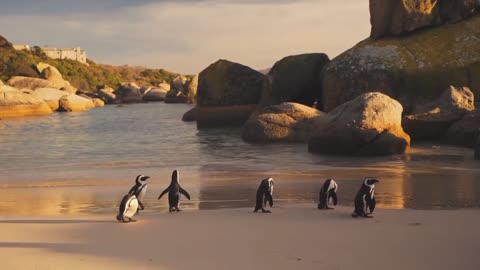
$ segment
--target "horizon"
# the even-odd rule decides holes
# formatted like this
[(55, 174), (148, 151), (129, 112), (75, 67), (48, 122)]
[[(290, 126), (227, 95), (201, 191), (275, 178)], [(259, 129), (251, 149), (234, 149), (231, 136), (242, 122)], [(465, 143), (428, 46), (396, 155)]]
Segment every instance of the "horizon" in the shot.
[(4, 26), (0, 34), (14, 44), (27, 44), (31, 46), (49, 46), (57, 48), (72, 47), (80, 47), (87, 52), (87, 57), (97, 63), (120, 66), (125, 65), (164, 69), (184, 74), (195, 74), (219, 59), (225, 59), (245, 65), (257, 70), (269, 69), (275, 62), (286, 56), (307, 53), (324, 53), (333, 58), (369, 36), (370, 27), (368, 1), (349, 0), (340, 2), (332, 0), (313, 1), (307, 0), (294, 1), (290, 0), (256, 2), (246, 1), (239, 3), (229, 0), (191, 0), (185, 1), (165, 0), (159, 1), (143, 0), (132, 3), (125, 0), (114, 0), (107, 3), (97, 3), (92, 0), (79, 2), (68, 0), (49, 0), (34, 4), (33, 0), (20, 0), (2, 4), (0, 24)]

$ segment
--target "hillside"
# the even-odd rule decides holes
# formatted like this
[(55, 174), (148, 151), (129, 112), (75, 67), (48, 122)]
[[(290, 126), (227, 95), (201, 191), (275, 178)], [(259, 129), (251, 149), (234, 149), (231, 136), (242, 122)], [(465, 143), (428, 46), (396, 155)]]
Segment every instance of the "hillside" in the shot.
[(65, 80), (69, 81), (72, 85), (80, 89), (87, 90), (95, 90), (98, 84), (106, 84), (114, 87), (123, 82), (136, 82), (139, 86), (157, 85), (164, 80), (169, 82), (179, 74), (160, 69), (150, 69), (131, 66), (115, 66), (98, 64), (88, 59), (88, 66), (72, 60), (59, 60), (46, 57), (38, 48), (32, 52), (26, 51), (17, 51), (9, 46), (0, 46), (0, 79), (6, 81), (11, 77), (17, 75), (32, 77), (40, 77), (36, 70), (35, 65), (40, 62), (45, 62), (57, 68), (60, 72)]

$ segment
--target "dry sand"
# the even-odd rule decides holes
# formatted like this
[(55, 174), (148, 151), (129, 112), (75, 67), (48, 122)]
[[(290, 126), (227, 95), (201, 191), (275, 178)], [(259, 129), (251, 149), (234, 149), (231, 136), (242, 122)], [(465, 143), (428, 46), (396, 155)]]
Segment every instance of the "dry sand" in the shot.
[(377, 209), (373, 219), (354, 219), (350, 217), (352, 208), (338, 207), (334, 210), (319, 211), (310, 205), (293, 205), (273, 209), (272, 214), (253, 214), (250, 209), (232, 209), (189, 211), (172, 214), (162, 212), (139, 215), (137, 223), (123, 224), (114, 221), (114, 214), (107, 216), (94, 215), (74, 217), (24, 218), (0, 218), (0, 269), (169, 269), (403, 269), (473, 269), (480, 269), (480, 231), (480, 210), (430, 211)]

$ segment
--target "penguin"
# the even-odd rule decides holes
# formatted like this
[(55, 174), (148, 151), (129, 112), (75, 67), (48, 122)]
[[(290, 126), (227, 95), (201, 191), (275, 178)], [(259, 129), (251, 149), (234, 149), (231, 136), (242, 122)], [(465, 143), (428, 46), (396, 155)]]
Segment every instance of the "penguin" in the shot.
[(374, 210), (376, 205), (376, 201), (374, 196), (375, 188), (375, 184), (380, 181), (374, 178), (368, 177), (363, 180), (362, 185), (357, 193), (354, 201), (355, 207), (352, 217), (360, 217), (371, 218), (370, 214), (372, 214)]
[(330, 199), (331, 198), (333, 202), (334, 203), (332, 204), (336, 206), (338, 201), (337, 196), (338, 185), (337, 184), (333, 179), (327, 179), (320, 190), (319, 194), (319, 198), (318, 209), (333, 209), (328, 206)]
[(139, 210), (143, 210), (145, 209), (144, 204), (143, 204), (147, 189), (148, 184), (146, 181), (151, 177), (142, 175), (138, 175), (135, 181), (135, 185), (130, 189), (129, 193), (131, 193), (135, 195), (138, 201), (139, 205), (138, 211)]
[(170, 185), (159, 195), (158, 200), (164, 195), (168, 192), (169, 194), (168, 198), (169, 200), (169, 212), (175, 212), (183, 211), (179, 209), (180, 195), (182, 194), (190, 200), (190, 196), (187, 191), (183, 189), (180, 185), (179, 180), (179, 174), (178, 170), (174, 170), (172, 174), (172, 177)]
[(125, 223), (132, 222), (136, 222), (136, 220), (132, 218), (137, 212), (138, 211), (139, 203), (136, 196), (131, 192), (130, 192), (123, 197), (119, 207), (119, 212), (117, 216), (117, 220)]
[(266, 205), (268, 200), (270, 207), (273, 207), (273, 189), (274, 183), (273, 178), (269, 177), (270, 178), (263, 179), (260, 184), (257, 190), (256, 201), (256, 205), (254, 211), (255, 212), (259, 211), (257, 210), (262, 210), (263, 213), (271, 213), (271, 211), (269, 210), (265, 210)]

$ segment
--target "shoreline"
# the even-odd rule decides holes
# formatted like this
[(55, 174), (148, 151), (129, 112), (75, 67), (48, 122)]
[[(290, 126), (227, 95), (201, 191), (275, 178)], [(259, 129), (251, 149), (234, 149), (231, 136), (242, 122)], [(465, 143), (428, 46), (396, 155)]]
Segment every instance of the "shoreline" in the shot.
[(480, 209), (458, 210), (398, 210), (376, 209), (372, 219), (351, 218), (351, 207), (338, 207), (334, 210), (319, 210), (308, 205), (302, 204), (273, 208), (271, 214), (253, 214), (251, 208), (243, 208), (193, 211), (189, 210), (172, 214), (164, 213), (140, 214), (136, 223), (123, 224), (115, 221), (113, 215), (99, 215), (56, 217), (10, 217), (0, 219), (0, 258), (7, 269), (96, 269), (134, 267), (138, 269), (406, 269), (476, 269), (480, 262), (476, 251), (480, 248), (480, 235), (475, 233), (480, 222)]

